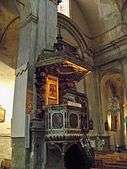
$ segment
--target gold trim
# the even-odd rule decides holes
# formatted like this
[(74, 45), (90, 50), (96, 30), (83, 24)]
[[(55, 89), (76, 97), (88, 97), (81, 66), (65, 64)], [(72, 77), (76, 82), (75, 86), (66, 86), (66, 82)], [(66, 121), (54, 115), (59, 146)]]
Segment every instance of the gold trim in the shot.
[(88, 70), (82, 67), (71, 62), (67, 60), (65, 60), (64, 63), (70, 65), (68, 66), (72, 66), (75, 70), (79, 71), (78, 70), (87, 72)]

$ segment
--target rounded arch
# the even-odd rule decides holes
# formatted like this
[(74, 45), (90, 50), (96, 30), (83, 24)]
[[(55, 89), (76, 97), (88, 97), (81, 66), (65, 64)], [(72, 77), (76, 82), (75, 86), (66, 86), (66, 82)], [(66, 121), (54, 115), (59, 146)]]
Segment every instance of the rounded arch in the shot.
[[(101, 83), (101, 87), (104, 87), (105, 83), (109, 80), (113, 81), (115, 83), (117, 83), (115, 84), (119, 87), (118, 88), (122, 90), (122, 88), (123, 90), (124, 84), (124, 80), (122, 76), (122, 72), (118, 69), (113, 69), (115, 70), (110, 70), (106, 72), (103, 72), (102, 74)], [(118, 94), (121, 95), (119, 94), (123, 95), (123, 93), (121, 90), (121, 93)]]
[(111, 69), (103, 71), (101, 74), (101, 81), (103, 81), (109, 76), (112, 74), (121, 74), (122, 77), (122, 73), (121, 70), (116, 68), (117, 69), (113, 68), (115, 69), (109, 70)]
[[(108, 71), (108, 72), (103, 74), (103, 76), (101, 80), (101, 95), (102, 105), (102, 109), (103, 113), (107, 110), (105, 110), (106, 108), (105, 106), (107, 105), (104, 105), (105, 99), (107, 99), (108, 96), (112, 94), (112, 97), (116, 97), (115, 96), (119, 97), (119, 100), (123, 101), (123, 78), (121, 72), (118, 70), (111, 70), (113, 71)], [(114, 88), (117, 88), (115, 89), (114, 89), (114, 93), (112, 93), (113, 91), (109, 91), (111, 92), (109, 95), (108, 93), (108, 89), (109, 83), (114, 86)], [(106, 114), (104, 114), (104, 116), (103, 116), (106, 121)], [(112, 88), (111, 90), (113, 90)]]
[(124, 114), (123, 106), (124, 102), (123, 93), (123, 87), (124, 82), (121, 71), (119, 70), (113, 69), (115, 70), (108, 71), (108, 72), (103, 74), (103, 76), (101, 80), (101, 98), (102, 108), (103, 118), (105, 122), (107, 121), (109, 125), (110, 143), (110, 145), (116, 146), (117, 144), (120, 145), (124, 145), (124, 140), (122, 140), (121, 135), (122, 134), (124, 138), (124, 130), (123, 126)]
[(2, 1), (1, 2), (1, 7), (2, 5), (1, 14), (1, 22), (0, 27), (1, 31), (0, 40), (0, 61), (6, 64), (10, 67), (14, 69), (16, 68), (18, 53), (18, 45), (19, 39), (20, 27), (19, 29), (20, 21), (20, 17), (17, 12), (16, 3), (17, 2), (10, 3), (9, 1), (9, 3)]
[(14, 22), (18, 20), (19, 19), (21, 18), (18, 16), (15, 17), (15, 18), (10, 21), (4, 29), (1, 35), (0, 39), (0, 43), (2, 43), (2, 41), (4, 38), (4, 37), (8, 30)]
[(84, 34), (80, 29), (78, 26), (73, 20), (62, 14), (58, 13), (58, 27), (65, 29), (75, 40), (77, 42), (79, 49), (80, 47), (82, 58), (91, 65), (93, 65), (93, 53), (91, 49), (89, 47), (87, 42), (87, 38)]

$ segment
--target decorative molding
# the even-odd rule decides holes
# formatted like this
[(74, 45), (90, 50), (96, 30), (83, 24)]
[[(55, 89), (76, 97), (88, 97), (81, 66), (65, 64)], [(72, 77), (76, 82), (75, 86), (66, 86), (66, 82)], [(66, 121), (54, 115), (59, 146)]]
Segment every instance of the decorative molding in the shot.
[[(105, 45), (99, 49), (95, 51), (95, 57), (94, 59), (95, 67), (102, 66), (107, 65), (105, 64), (109, 64), (111, 63), (122, 59), (127, 57), (127, 49), (126, 51), (127, 45), (127, 36), (125, 36), (127, 35), (123, 36)], [(101, 63), (100, 61), (101, 59)]]
[(20, 25), (21, 28), (26, 26), (28, 23), (32, 22), (37, 24), (38, 22), (38, 16), (37, 16), (32, 13), (30, 13), (21, 23), (21, 27)]
[(110, 42), (105, 45), (102, 46), (95, 49), (94, 54), (95, 52), (95, 57), (99, 55), (103, 55), (101, 54), (108, 52), (106, 51), (111, 51), (115, 49), (118, 49), (120, 46), (125, 45), (127, 44), (127, 35), (124, 35), (120, 37), (115, 39), (116, 40), (114, 40)]

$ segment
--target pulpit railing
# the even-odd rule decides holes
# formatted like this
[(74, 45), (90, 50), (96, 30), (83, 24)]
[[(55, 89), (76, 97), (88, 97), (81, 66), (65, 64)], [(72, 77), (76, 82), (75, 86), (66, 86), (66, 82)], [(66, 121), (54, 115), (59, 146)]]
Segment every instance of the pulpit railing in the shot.
[(81, 127), (80, 129), (81, 123), (81, 113), (80, 108), (75, 107), (66, 105), (57, 105), (53, 106), (46, 106), (45, 109), (45, 116), (46, 136), (55, 136), (53, 135), (60, 136), (81, 136)]

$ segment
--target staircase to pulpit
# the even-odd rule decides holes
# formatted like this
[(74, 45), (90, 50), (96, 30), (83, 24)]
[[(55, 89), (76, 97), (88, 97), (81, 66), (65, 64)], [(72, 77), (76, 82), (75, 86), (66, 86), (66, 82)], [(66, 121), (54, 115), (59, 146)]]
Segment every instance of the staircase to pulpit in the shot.
[[(84, 59), (79, 57), (78, 53), (76, 48), (67, 43), (62, 40), (61, 36), (57, 36), (57, 42), (54, 46), (54, 51), (46, 50), (42, 52), (38, 59), (36, 66), (35, 74), (36, 100), (36, 113), (34, 121), (41, 121), (43, 124), (43, 143), (45, 146), (43, 153), (44, 159), (43, 163), (45, 168), (55, 169), (64, 168), (68, 168), (68, 163), (71, 169), (70, 159), (74, 157), (72, 161), (75, 159), (76, 155), (78, 155), (79, 159), (85, 161), (84, 165), (91, 165), (94, 155), (88, 139), (86, 134), (89, 132), (89, 119), (88, 102), (86, 94), (77, 92), (76, 87), (76, 83), (80, 81), (91, 68), (85, 63)], [(35, 154), (39, 157), (39, 152)], [(79, 168), (71, 168), (74, 169), (81, 169)], [(34, 132), (37, 130), (35, 128)], [(70, 157), (68, 155), (70, 152)]]

